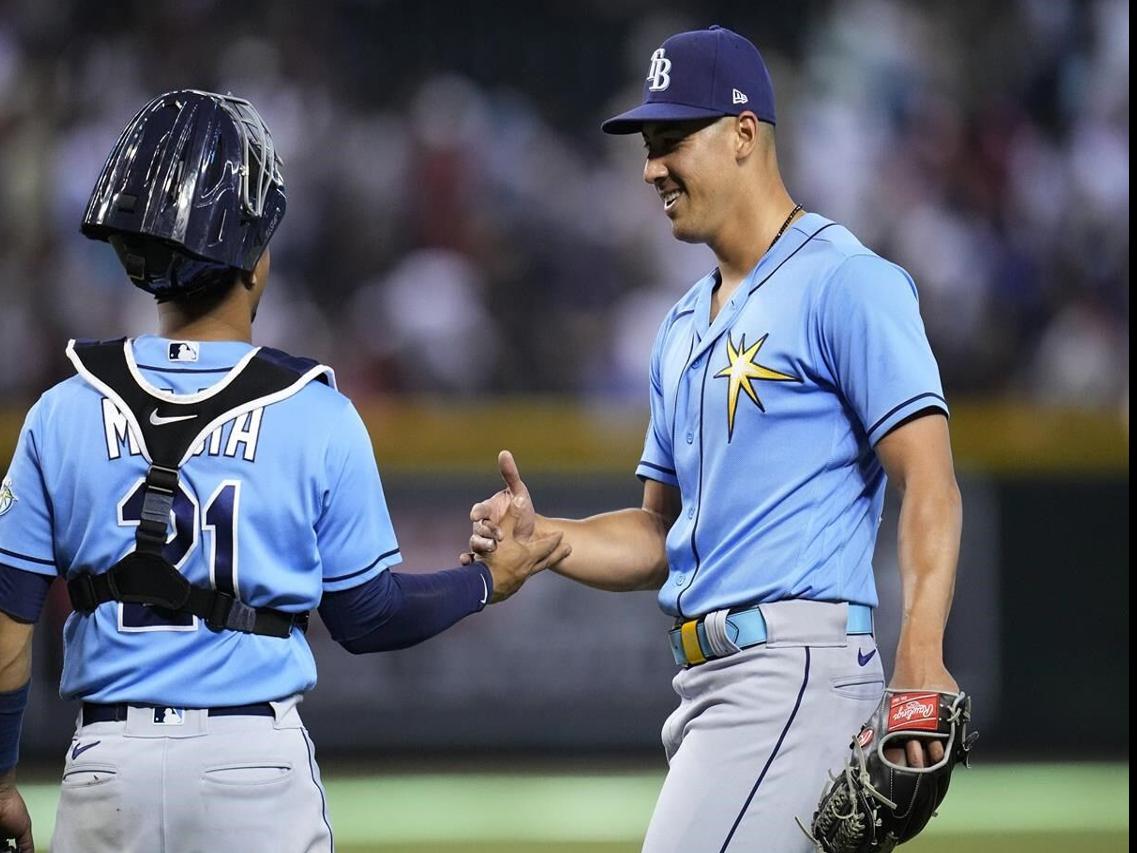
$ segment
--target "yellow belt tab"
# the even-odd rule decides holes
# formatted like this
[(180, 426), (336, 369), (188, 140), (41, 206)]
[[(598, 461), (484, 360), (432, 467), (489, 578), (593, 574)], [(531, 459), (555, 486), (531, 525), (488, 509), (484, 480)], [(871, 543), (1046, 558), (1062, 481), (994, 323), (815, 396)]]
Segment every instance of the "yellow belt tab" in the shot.
[(694, 665), (704, 663), (706, 658), (699, 644), (697, 633), (697, 620), (690, 620), (683, 623), (680, 630), (683, 650), (689, 664)]

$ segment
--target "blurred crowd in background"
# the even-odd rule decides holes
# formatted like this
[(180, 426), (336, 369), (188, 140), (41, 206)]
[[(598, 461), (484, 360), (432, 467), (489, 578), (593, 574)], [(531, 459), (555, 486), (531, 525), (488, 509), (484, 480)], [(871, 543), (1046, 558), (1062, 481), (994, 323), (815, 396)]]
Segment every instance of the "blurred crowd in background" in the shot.
[(652, 50), (671, 32), (719, 23), (751, 37), (770, 65), (778, 100), (778, 147), (789, 192), (805, 207), (846, 224), (867, 245), (912, 272), (949, 397), (1001, 395), (1043, 403), (1128, 408), (1129, 314), (1129, 7), (1123, 0), (909, 3), (861, 0), (785, 4), (708, 2), (661, 5), (624, 0), (528, 3), (297, 2), (0, 0), (0, 401), (25, 403), (67, 371), (62, 354), (66, 337), (109, 337), (155, 330), (152, 299), (131, 287), (108, 246), (83, 239), (77, 229), (91, 186), (122, 127), (143, 104), (163, 90), (184, 87), (229, 91), (252, 100), (269, 124), (283, 158), (289, 210), (272, 244), (272, 282), (254, 333), (263, 342), (330, 362), (347, 392), (464, 395), (550, 393), (633, 402), (646, 399), (646, 365), (654, 333), (667, 308), (714, 263), (708, 248), (675, 242), (655, 192), (643, 184), (641, 140), (600, 134), (600, 120), (637, 102)]

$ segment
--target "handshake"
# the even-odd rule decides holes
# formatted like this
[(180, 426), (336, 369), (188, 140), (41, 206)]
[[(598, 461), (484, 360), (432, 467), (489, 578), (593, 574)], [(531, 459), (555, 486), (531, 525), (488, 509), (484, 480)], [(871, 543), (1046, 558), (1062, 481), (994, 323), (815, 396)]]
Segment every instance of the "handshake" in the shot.
[(571, 552), (571, 547), (563, 541), (563, 532), (538, 534), (536, 530), (536, 514), (527, 488), (522, 481), (511, 453), (503, 450), (498, 457), (499, 470), (505, 482), (505, 488), (471, 508), (472, 535), (469, 542), (470, 550), (460, 555), (462, 566), (479, 560), (488, 567), (493, 579), (492, 603), (502, 601), (515, 593), (531, 575), (562, 562)]

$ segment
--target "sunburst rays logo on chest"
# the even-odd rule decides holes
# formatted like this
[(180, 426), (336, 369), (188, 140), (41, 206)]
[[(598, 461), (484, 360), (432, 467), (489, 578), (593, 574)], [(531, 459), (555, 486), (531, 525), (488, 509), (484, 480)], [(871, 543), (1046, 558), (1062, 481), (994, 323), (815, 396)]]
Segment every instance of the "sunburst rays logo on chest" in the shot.
[(727, 395), (728, 441), (732, 440), (740, 392), (744, 392), (763, 414), (767, 410), (754, 385), (755, 380), (802, 382), (801, 378), (759, 364), (756, 360), (759, 352), (769, 337), (769, 333), (765, 334), (752, 345), (747, 348), (745, 333), (741, 337), (739, 346), (735, 346), (732, 335), (728, 332), (727, 349), (728, 364), (715, 374), (715, 378), (725, 378), (729, 382)]

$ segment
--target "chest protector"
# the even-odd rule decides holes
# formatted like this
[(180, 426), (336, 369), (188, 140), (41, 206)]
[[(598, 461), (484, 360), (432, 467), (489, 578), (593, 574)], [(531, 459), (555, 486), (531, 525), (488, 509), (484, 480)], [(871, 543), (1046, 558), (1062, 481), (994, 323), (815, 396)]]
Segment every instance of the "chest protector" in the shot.
[(250, 607), (233, 595), (190, 582), (161, 554), (169, 536), (171, 509), (178, 489), (180, 468), (213, 430), (244, 413), (287, 399), (315, 379), (335, 387), (331, 368), (269, 348), (254, 349), (218, 384), (198, 394), (177, 396), (145, 388), (133, 357), (129, 338), (104, 342), (71, 342), (66, 352), (82, 378), (113, 402), (126, 418), (149, 467), (145, 479), (142, 510), (134, 550), (104, 573), (81, 572), (68, 581), (69, 596), (76, 612), (88, 615), (100, 604), (110, 601), (145, 604), (199, 617), (213, 630), (224, 629), (287, 639), (294, 625), (306, 630), (309, 614)]

